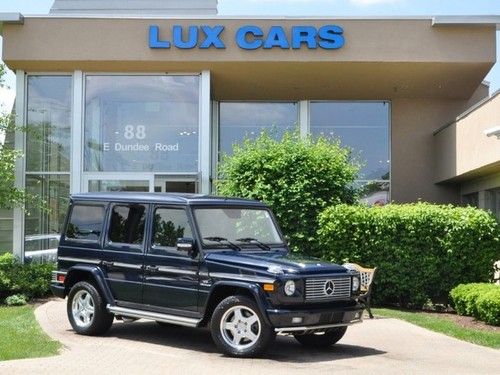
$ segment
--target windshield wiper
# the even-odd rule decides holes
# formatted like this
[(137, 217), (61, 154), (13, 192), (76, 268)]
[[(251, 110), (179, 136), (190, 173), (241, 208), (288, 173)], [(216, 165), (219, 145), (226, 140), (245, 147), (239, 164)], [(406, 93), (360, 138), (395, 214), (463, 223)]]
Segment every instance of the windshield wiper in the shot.
[(268, 245), (254, 238), (248, 237), (246, 238), (235, 239), (237, 240), (235, 241), (246, 243), (254, 243), (260, 248), (264, 250), (271, 250), (271, 247)]
[(221, 244), (226, 244), (231, 248), (234, 250), (241, 251), (241, 247), (240, 247), (234, 243), (225, 238), (221, 237), (217, 237), (213, 236), (215, 237), (205, 237), (202, 239), (214, 242), (217, 242)]

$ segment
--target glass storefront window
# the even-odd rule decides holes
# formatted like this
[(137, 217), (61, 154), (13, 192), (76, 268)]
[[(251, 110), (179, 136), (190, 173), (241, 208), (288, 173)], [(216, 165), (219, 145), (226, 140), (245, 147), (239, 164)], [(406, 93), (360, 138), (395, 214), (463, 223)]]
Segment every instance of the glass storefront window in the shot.
[(219, 108), (219, 151), (221, 155), (223, 154), (232, 155), (233, 144), (241, 144), (245, 138), (253, 139), (257, 137), (266, 129), (272, 136), (279, 140), (287, 130), (294, 130), (298, 122), (298, 107), (297, 103), (280, 103), (258, 102), (221, 102)]
[(31, 172), (69, 172), (70, 164), (71, 120), (72, 81), (70, 76), (28, 76), (27, 93), (28, 104), (27, 117), (26, 148), (26, 171)]
[(311, 132), (312, 136), (322, 136), (339, 138), (343, 145), (352, 148), (354, 157), (358, 158), (365, 164), (359, 175), (359, 180), (389, 180), (390, 167), (389, 138), (390, 104), (386, 102), (312, 102), (310, 106)]
[(198, 172), (199, 118), (199, 76), (87, 76), (85, 80), (84, 167), (85, 172)]
[(149, 192), (149, 181), (147, 180), (90, 180), (88, 190), (90, 192), (121, 192), (125, 191), (130, 192)]
[(485, 191), (485, 208), (491, 211), (493, 215), (495, 215), (498, 220), (500, 221), (500, 188), (496, 188), (498, 189), (493, 189)]

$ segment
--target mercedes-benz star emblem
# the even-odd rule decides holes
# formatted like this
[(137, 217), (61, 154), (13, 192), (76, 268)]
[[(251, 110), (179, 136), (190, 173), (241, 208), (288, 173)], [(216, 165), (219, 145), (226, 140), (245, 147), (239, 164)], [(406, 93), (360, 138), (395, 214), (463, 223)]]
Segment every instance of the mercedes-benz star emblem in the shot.
[(335, 285), (333, 281), (334, 280), (327, 280), (324, 285), (324, 291), (326, 295), (330, 296), (334, 294), (335, 290)]

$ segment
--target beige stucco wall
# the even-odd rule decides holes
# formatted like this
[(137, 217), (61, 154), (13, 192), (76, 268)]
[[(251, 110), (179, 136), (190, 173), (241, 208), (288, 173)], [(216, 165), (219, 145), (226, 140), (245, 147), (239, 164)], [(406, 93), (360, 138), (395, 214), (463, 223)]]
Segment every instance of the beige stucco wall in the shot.
[(462, 181), (480, 177), (500, 171), (500, 141), (495, 137), (487, 137), (484, 132), (488, 129), (500, 126), (500, 95), (496, 94), (493, 98), (449, 126), (443, 129), (435, 135), (435, 146), (438, 154), (435, 180), (439, 182), (451, 180)]

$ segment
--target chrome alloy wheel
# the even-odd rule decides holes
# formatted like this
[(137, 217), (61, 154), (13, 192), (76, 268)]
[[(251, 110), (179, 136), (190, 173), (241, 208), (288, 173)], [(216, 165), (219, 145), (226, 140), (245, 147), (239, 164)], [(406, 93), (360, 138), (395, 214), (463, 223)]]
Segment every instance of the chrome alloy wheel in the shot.
[(244, 350), (253, 346), (258, 340), (261, 334), (261, 323), (257, 314), (251, 309), (248, 307), (239, 305), (231, 308), (225, 312), (220, 322), (220, 329), (222, 337), (227, 344), (237, 350)]
[(74, 295), (72, 303), (72, 315), (76, 325), (82, 328), (86, 328), (90, 326), (94, 319), (95, 310), (95, 306), (94, 301), (91, 295), (85, 290), (80, 290)]

